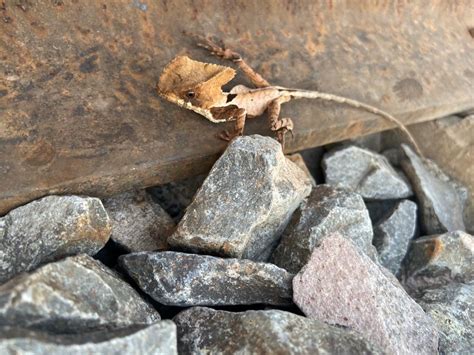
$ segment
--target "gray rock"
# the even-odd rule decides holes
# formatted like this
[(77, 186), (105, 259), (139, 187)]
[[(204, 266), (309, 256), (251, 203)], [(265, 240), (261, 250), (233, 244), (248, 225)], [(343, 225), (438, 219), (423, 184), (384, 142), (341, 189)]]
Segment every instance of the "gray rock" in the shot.
[(180, 306), (205, 305), (241, 305), (262, 304), (285, 305), (290, 304), (292, 295), (291, 282), (293, 276), (275, 265), (247, 260), (237, 259), (225, 259), (217, 257), (174, 252), (142, 253), (124, 255), (119, 258), (119, 265), (136, 281), (140, 288), (154, 299), (162, 304)]
[(76, 333), (104, 329), (113, 329), (126, 327), (131, 325), (150, 324), (160, 319), (159, 314), (141, 298), (137, 292), (114, 272), (97, 261), (86, 255), (79, 255), (56, 262), (48, 264), (29, 274), (22, 274), (0, 286), (0, 323), (4, 326), (11, 326), (60, 333)]
[(178, 349), (180, 354), (369, 354), (380, 353), (362, 337), (351, 331), (331, 326), (319, 321), (313, 320), (287, 312), (276, 310), (235, 312), (220, 311), (202, 307), (195, 307), (181, 312), (174, 318), (178, 331)]
[(404, 177), (393, 168), (384, 156), (356, 146), (352, 146), (341, 149), (339, 149), (326, 153), (322, 162), (327, 184), (339, 186), (361, 194), (364, 199), (373, 200), (396, 199), (410, 197), (413, 193), (409, 184)]
[(295, 212), (288, 226), (283, 235), (280, 243), (272, 255), (271, 261), (277, 265), (293, 273), (297, 273), (308, 261), (315, 246), (319, 245), (323, 238), (336, 232), (352, 240), (356, 246), (366, 253), (372, 256), (375, 252), (372, 243), (373, 234), (371, 221), (363, 200), (358, 194), (327, 185), (319, 185), (313, 189), (310, 195)]
[(104, 200), (104, 205), (112, 221), (112, 232), (111, 239), (127, 251), (132, 252), (162, 250), (168, 249), (167, 239), (174, 229), (175, 225), (170, 216), (143, 190), (126, 192)]
[(47, 355), (60, 355), (69, 354), (73, 355), (94, 354), (108, 355), (135, 354), (177, 355), (177, 337), (175, 324), (171, 321), (165, 320), (149, 326), (134, 326), (119, 330), (103, 331), (82, 334), (54, 335), (43, 332), (7, 327), (0, 328), (0, 353), (6, 355), (28, 354)]
[(298, 153), (293, 153), (295, 154), (289, 154), (285, 156), (289, 159), (289, 160), (293, 162), (305, 172), (313, 187), (317, 185), (316, 181), (309, 170), (308, 166), (307, 166), (302, 154)]
[(95, 254), (105, 245), (109, 238), (111, 231), (110, 221), (100, 199), (75, 196), (47, 196), (23, 206), (16, 208), (0, 219), (0, 284), (19, 273), (32, 270), (41, 264), (59, 259), (63, 257), (80, 253)]
[(436, 323), (440, 331), (440, 339), (439, 346), (441, 354), (468, 354), (472, 353), (474, 346), (474, 281), (467, 284), (453, 283), (437, 289), (429, 290), (418, 301), (421, 306), (425, 311)]
[(451, 231), (460, 230), (465, 230), (463, 219), (463, 213), (465, 194), (459, 184), (455, 183), (439, 170), (434, 163), (425, 159), (424, 161), (413, 152), (409, 146), (402, 145), (406, 158), (402, 162), (402, 167), (412, 184), (419, 205), (422, 231), (426, 235), (438, 234)]
[(189, 251), (229, 257), (244, 258), (260, 261), (267, 261), (291, 215), (301, 202), (311, 192), (311, 183), (305, 173), (296, 165), (284, 157), (280, 144), (271, 138), (255, 135), (240, 137), (232, 141), (224, 153), (215, 164), (187, 210), (176, 231), (167, 241), (171, 246)]
[(202, 174), (197, 176), (192, 177), (178, 181), (174, 181), (163, 185), (153, 187), (147, 190), (151, 195), (155, 201), (157, 201), (160, 205), (173, 219), (176, 223), (180, 221), (184, 214), (187, 207), (191, 202), (193, 197), (203, 182), (207, 175)]
[(464, 206), (464, 221), (467, 233), (474, 234), (474, 124), (474, 115), (462, 117), (458, 114), (455, 116), (449, 116), (433, 120), (418, 123), (410, 126), (410, 131), (418, 142), (424, 155), (433, 159), (440, 168), (465, 186), (470, 192), (467, 206)]
[(454, 281), (459, 282), (468, 282), (474, 279), (474, 237), (461, 231), (447, 233), (440, 235), (428, 236), (416, 239), (412, 243), (405, 263), (404, 274), (404, 282), (407, 289), (415, 295), (427, 288), (435, 288), (449, 283)]
[(384, 219), (379, 221), (374, 227), (374, 237), (373, 242), (378, 252), (380, 263), (395, 275), (399, 273), (403, 259), (407, 253), (411, 240), (414, 238), (417, 230), (417, 204), (409, 200), (405, 200), (398, 203), (392, 211)]
[(324, 239), (319, 247), (315, 248), (308, 263), (293, 279), (294, 301), (308, 317), (329, 323), (347, 326), (358, 332), (369, 341), (382, 349), (385, 353), (396, 354), (436, 354), (438, 342), (437, 330), (432, 321), (401, 287), (397, 287), (394, 282), (383, 273), (378, 265), (360, 251), (347, 239), (335, 234)]

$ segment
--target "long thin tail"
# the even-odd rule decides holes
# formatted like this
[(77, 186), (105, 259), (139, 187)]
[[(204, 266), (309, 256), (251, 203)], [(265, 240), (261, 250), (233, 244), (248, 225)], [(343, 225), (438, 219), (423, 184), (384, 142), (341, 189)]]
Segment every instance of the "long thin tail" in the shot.
[(327, 101), (335, 102), (348, 105), (357, 108), (361, 108), (371, 113), (376, 114), (395, 124), (403, 133), (409, 141), (415, 150), (420, 157), (424, 157), (419, 147), (411, 133), (408, 130), (405, 125), (396, 118), (388, 113), (373, 106), (351, 99), (331, 94), (324, 93), (316, 91), (295, 90), (291, 89), (286, 89), (288, 93), (291, 97), (298, 98), (302, 98), (319, 99)]

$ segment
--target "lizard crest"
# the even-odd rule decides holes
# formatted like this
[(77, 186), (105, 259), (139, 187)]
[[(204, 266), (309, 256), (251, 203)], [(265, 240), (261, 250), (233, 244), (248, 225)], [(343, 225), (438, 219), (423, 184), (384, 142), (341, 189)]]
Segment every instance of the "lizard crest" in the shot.
[(178, 56), (171, 61), (164, 69), (160, 77), (157, 87), (158, 94), (167, 100), (180, 106), (194, 111), (212, 120), (212, 115), (210, 112), (210, 108), (218, 106), (226, 102), (226, 96), (220, 88), (234, 78), (236, 73), (234, 69), (224, 66), (196, 61), (186, 56)]

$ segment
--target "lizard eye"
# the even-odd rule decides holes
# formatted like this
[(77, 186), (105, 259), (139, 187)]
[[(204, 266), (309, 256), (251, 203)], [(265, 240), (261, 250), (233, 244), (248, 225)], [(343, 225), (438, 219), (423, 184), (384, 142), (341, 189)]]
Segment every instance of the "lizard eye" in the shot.
[(195, 92), (191, 90), (187, 92), (186, 93), (186, 97), (190, 99), (196, 98), (195, 97)]

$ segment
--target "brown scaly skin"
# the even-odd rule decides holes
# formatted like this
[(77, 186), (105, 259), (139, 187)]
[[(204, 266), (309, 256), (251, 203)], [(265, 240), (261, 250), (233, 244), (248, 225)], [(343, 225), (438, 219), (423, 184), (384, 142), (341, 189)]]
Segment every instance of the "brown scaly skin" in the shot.
[[(198, 42), (198, 46), (206, 49), (216, 56), (226, 60), (230, 60), (237, 64), (254, 86), (258, 88), (262, 88), (271, 87), (270, 83), (259, 74), (253, 70), (237, 52), (221, 47), (209, 38), (200, 37), (200, 42)], [(274, 100), (268, 105), (267, 111), (271, 130), (276, 132), (278, 141), (284, 146), (285, 136), (286, 132), (292, 132), (294, 125), (292, 119), (288, 118), (284, 118), (280, 119), (279, 114), (280, 114), (281, 104), (290, 101), (292, 98), (285, 97), (281, 97)], [(232, 138), (243, 134), (245, 120), (241, 125), (241, 127), (236, 127), (233, 137), (225, 130), (225, 136), (220, 137), (224, 139)]]
[(238, 53), (217, 44), (209, 38), (199, 37), (198, 46), (205, 48), (218, 57), (235, 62), (256, 88), (252, 89), (241, 85), (235, 87), (228, 93), (222, 92), (221, 87), (232, 79), (236, 71), (228, 67), (194, 61), (187, 57), (177, 57), (166, 66), (160, 78), (157, 88), (159, 95), (172, 102), (187, 109), (195, 111), (213, 122), (219, 122), (236, 121), (233, 132), (223, 131), (219, 137), (227, 141), (243, 134), (246, 118), (259, 116), (267, 111), (271, 130), (275, 132), (279, 141), (284, 147), (284, 139), (287, 132), (291, 133), (294, 126), (291, 118), (279, 118), (281, 105), (293, 99), (306, 98), (325, 100), (348, 105), (377, 115), (397, 125), (399, 129), (403, 132), (417, 153), (422, 156), (421, 152), (416, 142), (404, 124), (389, 114), (373, 106), (354, 100), (336, 95), (319, 92), (272, 86), (249, 66)]

